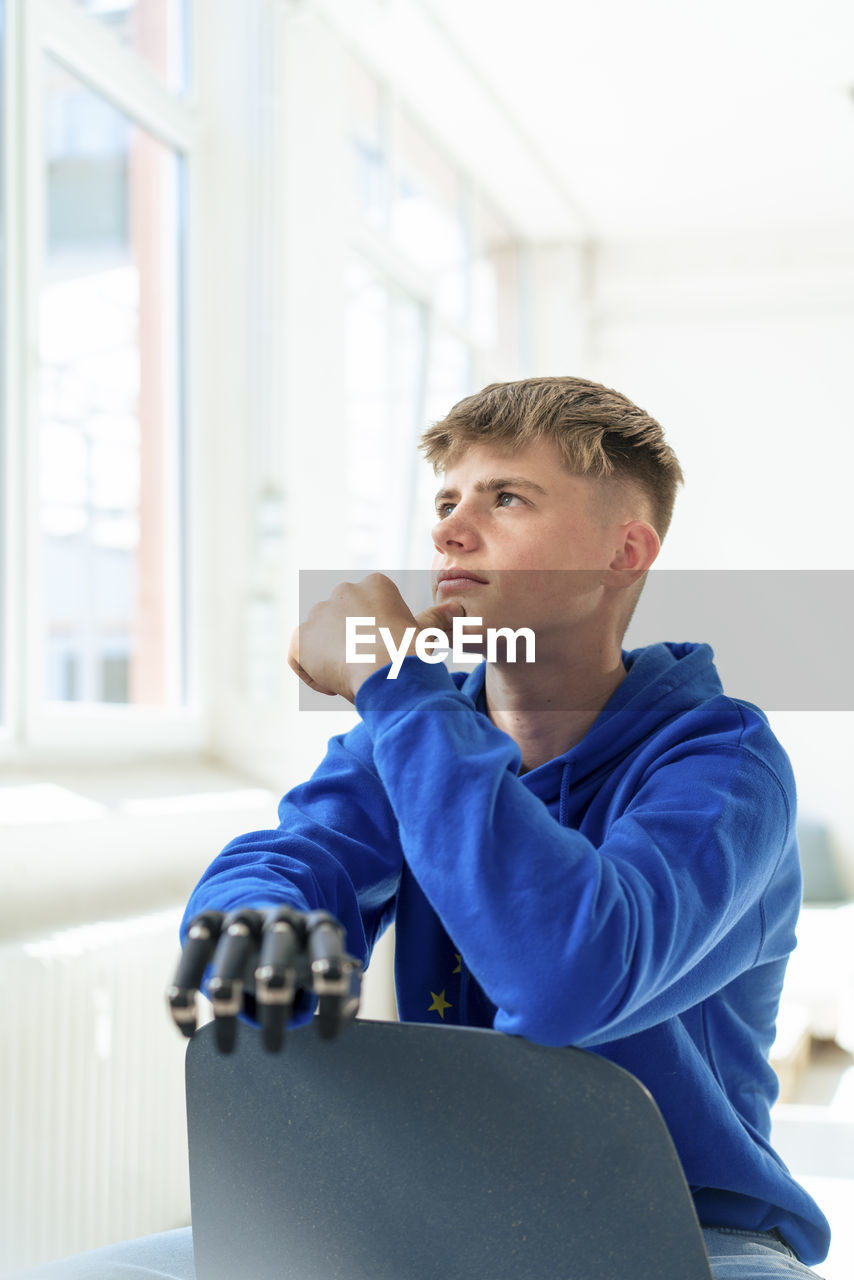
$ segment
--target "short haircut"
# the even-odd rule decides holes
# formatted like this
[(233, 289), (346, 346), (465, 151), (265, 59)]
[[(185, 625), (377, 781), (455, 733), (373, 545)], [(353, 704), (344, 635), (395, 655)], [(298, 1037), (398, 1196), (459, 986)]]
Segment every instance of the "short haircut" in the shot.
[(436, 472), (447, 470), (472, 445), (489, 444), (512, 452), (538, 439), (553, 439), (561, 451), (568, 471), (575, 475), (633, 482), (649, 500), (653, 525), (662, 540), (670, 524), (677, 487), (684, 480), (677, 457), (666, 441), (659, 423), (622, 394), (591, 381), (568, 376), (531, 378), (515, 382), (495, 383), (457, 403), (445, 417), (424, 431), (420, 446)]

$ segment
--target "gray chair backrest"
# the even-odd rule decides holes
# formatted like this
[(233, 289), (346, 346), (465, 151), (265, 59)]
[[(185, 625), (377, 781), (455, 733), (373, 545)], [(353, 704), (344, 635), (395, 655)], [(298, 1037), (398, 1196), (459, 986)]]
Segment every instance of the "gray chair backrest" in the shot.
[(234, 1054), (218, 1054), (210, 1024), (198, 1031), (187, 1047), (187, 1091), (193, 1231), (198, 1280), (600, 1280), (710, 1280), (708, 1261), (688, 1188), (666, 1126), (652, 1098), (633, 1076), (603, 1059), (580, 1050), (548, 1048), (490, 1031), (357, 1021), (332, 1042), (321, 1041), (310, 1026), (290, 1034), (282, 1054), (267, 1054), (255, 1032), (242, 1026)]

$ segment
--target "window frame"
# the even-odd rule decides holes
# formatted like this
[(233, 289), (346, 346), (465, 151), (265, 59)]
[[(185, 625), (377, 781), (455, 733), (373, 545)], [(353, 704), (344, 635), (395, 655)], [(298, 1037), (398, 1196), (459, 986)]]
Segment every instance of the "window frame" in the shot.
[[(6, 0), (4, 135), (4, 183), (6, 194), (6, 265), (3, 412), (5, 423), (2, 508), (4, 597), (2, 614), (4, 666), (0, 758), (39, 762), (84, 755), (192, 752), (204, 745), (199, 681), (187, 678), (181, 707), (48, 703), (44, 696), (38, 450), (39, 445), (38, 362), (39, 299), (45, 252), (45, 180), (42, 95), (44, 58), (51, 59), (176, 154), (182, 166), (182, 213), (179, 399), (178, 482), (180, 491), (178, 521), (184, 535), (182, 553), (188, 600), (181, 609), (183, 667), (188, 675), (198, 670), (198, 593), (190, 587), (195, 580), (196, 518), (193, 476), (194, 327), (187, 318), (198, 314), (194, 291), (199, 194), (200, 129), (193, 85), (179, 97), (141, 57), (69, 0)], [(196, 0), (189, 0), (187, 14), (190, 34), (194, 29)]]
[[(454, 175), (460, 198), (460, 215), (463, 211), (471, 256), (470, 271), (478, 246), (474, 213), (479, 204), (507, 228), (508, 241), (518, 256), (517, 306), (521, 318), (527, 302), (523, 283), (525, 239), (509, 218), (482, 189), (445, 143), (401, 94), (396, 84), (345, 37), (343, 42), (347, 57), (377, 88), (386, 165), (383, 196), (384, 214), (381, 226), (370, 226), (355, 207), (346, 222), (347, 251), (361, 258), (389, 291), (408, 298), (422, 310), (425, 340), (420, 421), (425, 422), (425, 401), (432, 347), (438, 335), (449, 337), (466, 348), (473, 391), (487, 380), (497, 352), (482, 345), (470, 310), (466, 320), (452, 317), (440, 306), (437, 284), (420, 265), (407, 256), (395, 240), (391, 224), (392, 209), (398, 187), (402, 150), (401, 139), (402, 123), (419, 135)], [(430, 507), (419, 502), (432, 487), (432, 476), (413, 448), (410, 470), (405, 480), (412, 499), (406, 528), (402, 528), (401, 567), (406, 569), (423, 568)], [(513, 352), (502, 353), (517, 370), (523, 362), (521, 339)]]

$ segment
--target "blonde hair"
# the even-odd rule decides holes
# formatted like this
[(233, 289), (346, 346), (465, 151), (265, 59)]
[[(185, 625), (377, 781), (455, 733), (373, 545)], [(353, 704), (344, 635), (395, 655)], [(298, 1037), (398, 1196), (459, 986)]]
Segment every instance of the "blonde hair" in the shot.
[(447, 416), (424, 431), (420, 446), (436, 472), (447, 470), (473, 444), (490, 444), (513, 451), (541, 438), (553, 439), (561, 451), (567, 470), (575, 475), (634, 482), (649, 500), (653, 525), (662, 540), (670, 524), (677, 488), (684, 478), (676, 455), (667, 443), (659, 423), (622, 394), (591, 381), (572, 377), (543, 377), (490, 385), (456, 404)]

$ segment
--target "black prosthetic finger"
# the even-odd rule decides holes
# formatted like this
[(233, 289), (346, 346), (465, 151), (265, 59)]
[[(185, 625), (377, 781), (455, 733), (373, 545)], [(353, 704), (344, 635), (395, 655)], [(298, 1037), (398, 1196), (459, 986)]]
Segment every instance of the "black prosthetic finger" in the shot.
[(297, 969), (305, 941), (304, 917), (284, 906), (266, 917), (262, 937), (258, 966), (255, 972), (255, 991), (265, 1048), (272, 1053), (282, 1050), (286, 1026), (291, 1019), (297, 986)]
[(212, 955), (221, 931), (223, 920), (223, 913), (211, 911), (201, 914), (191, 922), (184, 947), (172, 983), (166, 992), (173, 1021), (182, 1033), (189, 1038), (193, 1035), (197, 1025), (196, 998), (206, 968)]
[(322, 1038), (331, 1039), (337, 1034), (343, 1022), (355, 1016), (359, 1003), (358, 992), (361, 967), (357, 961), (344, 952), (344, 929), (337, 920), (326, 912), (314, 912), (307, 917), (308, 939), (307, 947), (312, 989), (318, 997), (317, 1029)]
[(290, 1019), (290, 1009), (283, 1004), (269, 1003), (258, 1005), (258, 1015), (260, 1023), (264, 1048), (271, 1053), (277, 1053), (283, 1049), (285, 1041), (285, 1029)]
[(257, 911), (242, 908), (225, 917), (213, 961), (213, 973), (208, 988), (214, 1013), (217, 1048), (224, 1053), (230, 1053), (236, 1044), (237, 1016), (241, 1012), (247, 976), (251, 973), (263, 926), (263, 914)]

